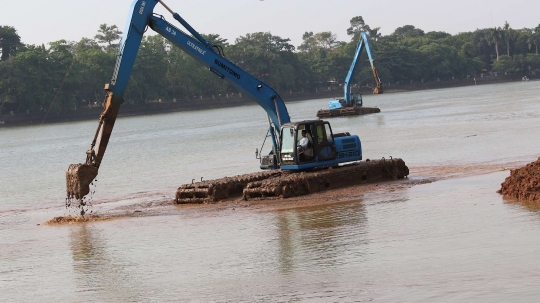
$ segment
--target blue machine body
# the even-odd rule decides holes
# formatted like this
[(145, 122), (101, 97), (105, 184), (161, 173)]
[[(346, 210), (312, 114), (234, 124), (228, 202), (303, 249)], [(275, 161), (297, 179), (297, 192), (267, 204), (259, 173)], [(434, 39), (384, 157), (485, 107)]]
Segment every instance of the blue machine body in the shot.
[(360, 40), (358, 44), (350, 67), (343, 86), (344, 92), (344, 99), (337, 99), (329, 101), (328, 105), (330, 110), (335, 109), (339, 109), (345, 107), (362, 106), (362, 98), (359, 93), (354, 95), (351, 92), (351, 84), (354, 79), (356, 71), (360, 61), (361, 55), (364, 50), (365, 49), (369, 59), (377, 84), (377, 88), (381, 87), (380, 88), (382, 93), (382, 85), (378, 77), (371, 51), (368, 34), (362, 32), (360, 36)]
[[(166, 21), (164, 17), (153, 13), (154, 8), (160, 0), (135, 0), (131, 5), (130, 14), (119, 48), (118, 56), (111, 83), (106, 85), (107, 96), (104, 105), (104, 110), (100, 118), (100, 123), (90, 151), (88, 151), (87, 163), (99, 167), (102, 158), (109, 140), (132, 70), (145, 31), (148, 26), (156, 32), (184, 51), (220, 78), (227, 80), (238, 88), (252, 96), (254, 101), (264, 109), (268, 116), (270, 124), (269, 131), (272, 141), (272, 147), (273, 153), (270, 157), (269, 164), (261, 165), (261, 168), (280, 168), (286, 170), (301, 170), (353, 161), (361, 159), (361, 148), (358, 136), (348, 136), (334, 138), (331, 132), (324, 132), (327, 146), (332, 146), (330, 153), (318, 149), (321, 156), (317, 156), (304, 163), (295, 158), (294, 163), (289, 161), (287, 165), (282, 164), (280, 131), (283, 125), (290, 125), (290, 117), (284, 102), (277, 92), (267, 84), (248, 73), (225, 57), (216, 46), (207, 41), (180, 16), (172, 11), (162, 3), (173, 16), (191, 35), (188, 34)], [(329, 124), (323, 121), (298, 123), (294, 127), (310, 127), (320, 122)], [(323, 143), (316, 145), (321, 148)], [(294, 151), (296, 153), (296, 140)]]

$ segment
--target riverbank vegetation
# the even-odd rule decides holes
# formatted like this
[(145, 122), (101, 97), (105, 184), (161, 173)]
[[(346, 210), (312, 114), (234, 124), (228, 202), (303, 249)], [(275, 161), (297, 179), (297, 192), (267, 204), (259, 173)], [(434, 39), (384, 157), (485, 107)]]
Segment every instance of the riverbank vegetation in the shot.
[[(216, 45), (221, 45), (227, 58), (274, 88), (281, 94), (297, 92), (318, 92), (340, 85), (347, 73), (362, 30), (369, 34), (372, 51), (380, 77), (385, 85), (404, 83), (424, 83), (449, 80), (464, 81), (485, 76), (512, 75), (535, 77), (540, 71), (540, 25), (535, 28), (512, 29), (507, 22), (501, 27), (481, 29), (452, 35), (445, 32), (426, 32), (412, 25), (399, 26), (391, 35), (381, 35), (378, 28), (367, 25), (360, 15), (351, 19), (347, 31), (350, 41), (338, 41), (332, 32), (305, 32), (302, 44), (296, 47), (289, 43), (290, 39), (272, 35), (268, 32), (247, 33), (231, 43), (216, 34), (202, 35)], [(15, 28), (8, 25), (0, 26), (0, 113), (60, 112), (95, 106), (102, 102), (104, 83), (108, 83), (114, 67), (121, 33), (117, 27), (102, 24), (95, 37), (72, 41), (61, 40), (42, 45), (29, 45), (23, 43)], [(189, 102), (194, 99), (213, 98), (238, 94), (238, 90), (209, 72), (199, 63), (158, 35), (146, 35), (143, 39), (125, 96), (126, 102), (137, 105), (153, 102)], [(374, 80), (367, 56), (363, 56), (353, 89), (373, 85)]]

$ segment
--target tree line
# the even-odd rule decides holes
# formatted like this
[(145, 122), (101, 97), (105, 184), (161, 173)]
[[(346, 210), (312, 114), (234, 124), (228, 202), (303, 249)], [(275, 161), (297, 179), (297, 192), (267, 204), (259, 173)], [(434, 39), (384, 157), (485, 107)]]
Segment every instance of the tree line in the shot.
[[(216, 34), (203, 34), (204, 39), (222, 47), (227, 58), (280, 92), (307, 92), (325, 89), (329, 83), (341, 83), (345, 78), (362, 32), (368, 33), (372, 52), (380, 78), (384, 84), (416, 81), (432, 81), (436, 79), (466, 79), (483, 73), (516, 74), (523, 76), (533, 76), (540, 71), (540, 25), (535, 28), (512, 29), (507, 21), (502, 27), (479, 29), (454, 35), (438, 31), (426, 32), (412, 25), (401, 26), (389, 35), (381, 35), (379, 27), (371, 28), (360, 15), (350, 19), (350, 27), (345, 29), (351, 41), (338, 41), (335, 32), (304, 32), (302, 44), (295, 48), (288, 39), (273, 35), (268, 32), (249, 33), (238, 38), (232, 43)], [(28, 45), (23, 43), (15, 28), (10, 26), (0, 26), (0, 112), (57, 111), (72, 110), (103, 101), (103, 84), (109, 82), (115, 63), (122, 33), (115, 25), (101, 24), (95, 37), (72, 41), (61, 40), (42, 45)], [(126, 103), (141, 104), (158, 100), (187, 102), (195, 96), (206, 97), (238, 93), (236, 88), (221, 80), (188, 55), (158, 35), (148, 35), (143, 38), (125, 95)], [(356, 86), (375, 85), (368, 58), (363, 55), (356, 76)]]

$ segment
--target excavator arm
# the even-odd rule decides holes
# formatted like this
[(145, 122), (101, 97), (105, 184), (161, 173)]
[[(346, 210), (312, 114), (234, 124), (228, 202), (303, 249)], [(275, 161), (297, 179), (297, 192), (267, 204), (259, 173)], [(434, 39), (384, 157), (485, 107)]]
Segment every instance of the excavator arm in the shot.
[(352, 102), (351, 91), (350, 85), (354, 78), (356, 70), (360, 60), (361, 55), (364, 49), (365, 49), (369, 59), (374, 77), (376, 84), (376, 86), (373, 92), (375, 94), (383, 94), (383, 87), (377, 72), (371, 52), (368, 35), (362, 31), (360, 40), (357, 46), (356, 51), (351, 65), (348, 73), (345, 80), (344, 91), (344, 95), (345, 103), (349, 106), (353, 106)]
[[(104, 108), (100, 116), (98, 126), (84, 164), (71, 164), (66, 172), (67, 197), (81, 199), (89, 193), (89, 187), (97, 175), (111, 135), (119, 110), (143, 36), (147, 27), (149, 27), (201, 63), (220, 78), (227, 80), (253, 97), (253, 100), (265, 110), (269, 118), (273, 149), (277, 150), (278, 135), (282, 124), (290, 122), (290, 117), (284, 102), (275, 90), (260, 80), (251, 75), (223, 56), (219, 49), (206, 40), (197, 32), (178, 14), (174, 12), (160, 0), (135, 0), (131, 5), (129, 18), (125, 28), (111, 82), (105, 85), (106, 95), (104, 103)], [(169, 23), (161, 15), (156, 15), (152, 12), (159, 1), (174, 17), (179, 22), (190, 32), (191, 36)]]

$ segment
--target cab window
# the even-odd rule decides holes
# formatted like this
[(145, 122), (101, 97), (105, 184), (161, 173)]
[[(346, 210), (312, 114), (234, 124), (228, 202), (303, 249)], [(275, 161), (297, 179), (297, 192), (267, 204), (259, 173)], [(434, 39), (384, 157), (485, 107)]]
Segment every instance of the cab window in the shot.
[(325, 123), (326, 124), (319, 124), (315, 126), (315, 130), (318, 144), (325, 144), (333, 141), (332, 134), (329, 124)]
[(281, 153), (292, 153), (294, 152), (295, 142), (295, 133), (294, 128), (284, 128), (283, 127), (282, 132)]
[(332, 132), (330, 128), (330, 125), (328, 124), (324, 124), (325, 129), (325, 133), (327, 137), (327, 141), (331, 142), (332, 140), (333, 142), (333, 137)]

